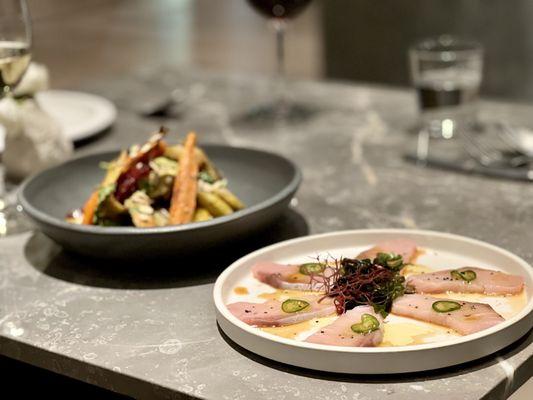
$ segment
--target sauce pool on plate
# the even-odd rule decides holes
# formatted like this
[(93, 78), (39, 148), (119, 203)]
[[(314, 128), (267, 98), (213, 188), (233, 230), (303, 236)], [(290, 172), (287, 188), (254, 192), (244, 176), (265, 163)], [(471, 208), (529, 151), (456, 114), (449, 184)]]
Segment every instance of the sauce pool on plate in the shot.
[(248, 288), (241, 286), (238, 287), (234, 288), (234, 293), (238, 295), (245, 295), (249, 294)]

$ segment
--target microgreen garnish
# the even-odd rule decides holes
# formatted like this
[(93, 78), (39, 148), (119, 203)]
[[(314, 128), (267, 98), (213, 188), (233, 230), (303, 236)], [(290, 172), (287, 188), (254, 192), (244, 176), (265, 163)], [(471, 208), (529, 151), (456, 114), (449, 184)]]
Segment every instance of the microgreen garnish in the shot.
[(374, 263), (393, 270), (398, 271), (404, 266), (403, 259), (401, 255), (393, 253), (378, 253), (376, 258), (374, 259)]
[(364, 260), (345, 258), (332, 262), (326, 273), (315, 274), (311, 276), (311, 281), (315, 280), (318, 284), (323, 285), (327, 297), (333, 297), (338, 315), (359, 305), (371, 305), (375, 311), (385, 317), (390, 311), (393, 300), (404, 294), (405, 290), (405, 278), (399, 274), (397, 267), (389, 267), (386, 262), (395, 257), (387, 257), (380, 260), (376, 259), (372, 261), (368, 259)]

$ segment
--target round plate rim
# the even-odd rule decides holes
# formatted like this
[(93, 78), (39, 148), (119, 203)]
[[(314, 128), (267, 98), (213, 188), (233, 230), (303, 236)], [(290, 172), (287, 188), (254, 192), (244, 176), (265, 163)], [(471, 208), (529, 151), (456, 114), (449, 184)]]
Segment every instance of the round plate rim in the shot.
[(67, 138), (73, 142), (77, 142), (94, 136), (111, 126), (115, 121), (117, 117), (117, 109), (114, 103), (102, 96), (96, 94), (78, 91), (55, 89), (49, 89), (35, 93), (35, 98), (38, 103), (47, 102), (42, 97), (51, 96), (59, 96), (63, 98), (78, 98), (96, 105), (101, 112), (98, 123), (93, 123), (88, 127), (84, 127), (84, 129), (77, 129), (75, 133), (69, 134), (65, 133)]
[(229, 322), (249, 334), (284, 345), (310, 350), (316, 350), (337, 353), (373, 353), (377, 354), (413, 352), (429, 350), (462, 344), (489, 336), (518, 322), (533, 312), (533, 295), (529, 298), (526, 306), (516, 315), (502, 323), (476, 333), (436, 343), (389, 347), (346, 347), (308, 343), (284, 338), (254, 328), (241, 321), (230, 313), (223, 301), (222, 288), (226, 280), (233, 272), (250, 259), (262, 254), (278, 249), (317, 239), (340, 235), (389, 234), (413, 234), (445, 238), (457, 240), (488, 248), (514, 260), (528, 273), (531, 281), (533, 281), (533, 267), (522, 258), (507, 250), (484, 241), (456, 234), (429, 230), (419, 230), (395, 228), (393, 229), (367, 229), (345, 230), (312, 235), (283, 241), (257, 250), (235, 261), (220, 274), (215, 283), (213, 290), (213, 298), (217, 312)]
[(75, 157), (59, 165), (46, 169), (27, 179), (21, 185), (18, 192), (18, 199), (24, 210), (29, 216), (43, 223), (59, 228), (86, 234), (111, 235), (123, 235), (130, 236), (182, 232), (191, 230), (204, 229), (238, 220), (274, 205), (296, 192), (302, 180), (302, 174), (298, 166), (288, 158), (276, 153), (252, 148), (205, 143), (200, 146), (208, 152), (211, 149), (228, 149), (240, 151), (259, 153), (277, 158), (288, 164), (292, 170), (292, 177), (289, 183), (280, 191), (266, 200), (228, 215), (201, 222), (170, 226), (145, 228), (131, 227), (104, 227), (88, 225), (76, 225), (51, 216), (33, 206), (28, 200), (25, 195), (26, 188), (47, 173), (55, 169), (63, 168), (67, 165), (86, 158), (103, 157), (119, 154), (120, 149), (103, 151)]

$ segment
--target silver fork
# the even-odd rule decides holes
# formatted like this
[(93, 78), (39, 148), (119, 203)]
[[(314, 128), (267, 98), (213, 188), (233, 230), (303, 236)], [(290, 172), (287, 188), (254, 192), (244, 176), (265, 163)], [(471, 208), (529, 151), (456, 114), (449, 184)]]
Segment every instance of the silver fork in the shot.
[(493, 137), (486, 137), (486, 134), (481, 134), (465, 130), (461, 132), (460, 136), (463, 141), (465, 149), (469, 154), (473, 158), (481, 164), (487, 167), (510, 167), (514, 168), (527, 166), (533, 163), (533, 159), (527, 155), (523, 154), (518, 154), (511, 156), (506, 156), (505, 153), (517, 153), (519, 150), (500, 135), (497, 131)]
[(533, 148), (530, 148), (528, 145), (524, 144), (524, 139), (523, 135), (533, 135), (533, 131), (528, 131), (528, 133), (521, 132), (520, 128), (516, 128), (512, 126), (505, 122), (501, 122), (497, 125), (499, 125), (503, 134), (501, 139), (507, 140), (511, 146), (513, 146), (525, 155), (533, 159)]

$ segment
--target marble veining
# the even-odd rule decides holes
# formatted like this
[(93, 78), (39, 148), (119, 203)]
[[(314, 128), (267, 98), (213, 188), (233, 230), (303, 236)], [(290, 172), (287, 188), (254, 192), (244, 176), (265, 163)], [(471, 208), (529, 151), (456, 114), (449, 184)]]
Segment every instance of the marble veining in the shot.
[[(80, 261), (62, 253), (60, 248), (38, 232), (0, 239), (0, 353), (139, 398), (172, 398), (180, 395), (208, 399), (384, 399), (449, 399), (458, 394), (464, 399), (476, 399), (486, 396), (500, 397), (508, 372), (493, 360), (421, 374), (376, 377), (324, 374), (281, 365), (250, 354), (226, 341), (217, 327), (210, 293), (216, 276), (236, 255), (231, 252), (219, 261), (198, 259), (185, 279), (173, 265), (138, 265), (130, 269), (93, 261)], [(162, 122), (181, 134), (194, 127), (203, 142), (222, 142), (277, 151), (295, 160), (301, 168), (305, 179), (290, 212), (294, 215), (275, 225), (267, 234), (272, 241), (282, 239), (282, 230), (293, 227), (296, 214), (307, 228), (291, 235), (325, 232), (342, 229), (392, 227), (431, 229), (466, 235), (500, 245), (532, 262), (533, 185), (421, 168), (404, 161), (403, 154), (414, 147), (414, 136), (408, 132), (416, 116), (413, 94), (404, 90), (337, 83), (296, 82), (291, 85), (290, 95), (321, 110), (312, 120), (291, 126), (278, 124), (267, 128), (239, 124), (238, 115), (269, 96), (271, 83), (265, 79), (199, 73), (177, 74), (171, 69), (139, 71), (137, 76), (92, 83), (83, 89), (108, 96), (121, 110), (113, 131), (79, 150), (80, 154), (141, 141)], [(157, 83), (162, 75), (174, 77), (176, 86), (197, 83), (205, 86), (205, 97), (181, 118), (164, 121), (143, 119), (135, 113), (137, 104), (148, 91), (161, 95), (170, 90)], [(518, 375), (533, 355), (531, 335), (500, 356)], [(486, 113), (528, 114), (527, 107), (494, 102), (482, 104)]]

